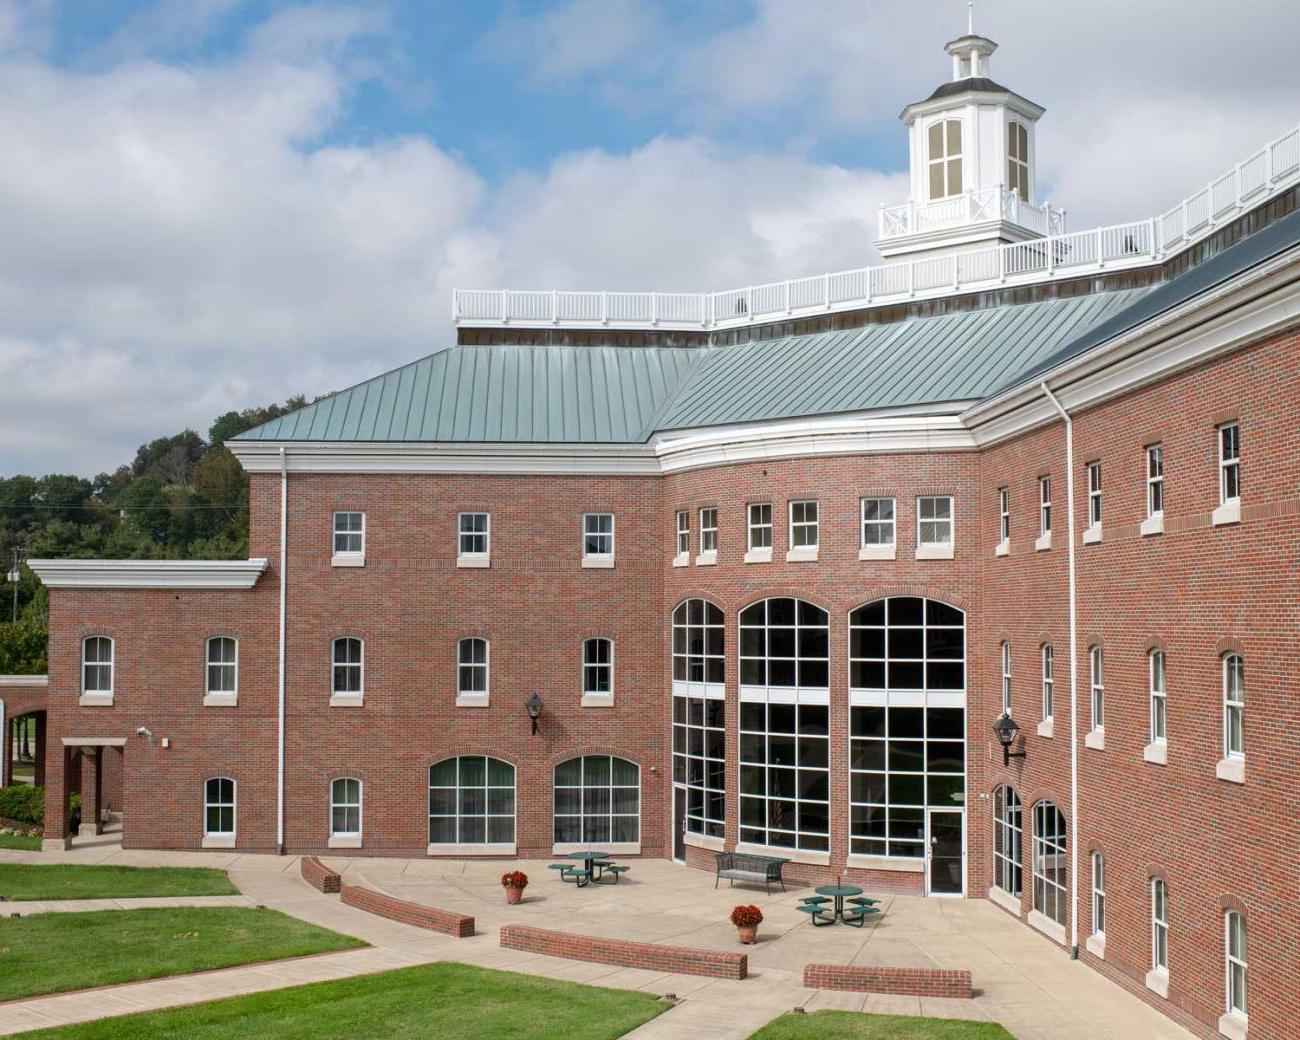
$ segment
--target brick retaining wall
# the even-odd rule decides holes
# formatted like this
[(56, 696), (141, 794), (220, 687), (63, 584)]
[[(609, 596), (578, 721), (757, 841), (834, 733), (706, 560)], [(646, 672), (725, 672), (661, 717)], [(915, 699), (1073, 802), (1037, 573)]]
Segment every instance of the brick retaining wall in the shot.
[(475, 931), (475, 921), (472, 916), (459, 914), (402, 900), (356, 885), (344, 885), (341, 890), (341, 898), (343, 903), (379, 916), (413, 926), (447, 934), (457, 938), (471, 937)]
[(505, 925), (500, 930), (500, 945), (505, 948), (559, 957), (641, 969), (739, 980), (747, 977), (747, 957), (745, 953), (704, 950), (603, 938), (518, 925)]
[(305, 856), (300, 859), (300, 868), (302, 876), (310, 885), (323, 893), (339, 893), (341, 888), (341, 876), (329, 868), (317, 857)]
[(809, 964), (804, 969), (804, 985), (809, 988), (930, 997), (940, 997), (969, 999), (973, 996), (971, 972), (963, 970), (945, 970), (855, 966), (824, 964)]

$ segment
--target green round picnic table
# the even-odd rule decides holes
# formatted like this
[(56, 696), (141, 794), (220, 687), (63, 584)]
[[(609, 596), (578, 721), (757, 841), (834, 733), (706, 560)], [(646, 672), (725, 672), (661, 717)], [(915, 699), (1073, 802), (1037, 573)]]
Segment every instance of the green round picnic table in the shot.
[[(590, 850), (567, 853), (567, 858), (584, 861), (587, 870), (592, 871), (596, 869), (594, 865), (596, 861), (602, 860), (608, 857), (608, 853)], [(594, 875), (591, 880), (598, 880)], [(603, 869), (601, 872), (603, 876)]]
[(837, 919), (843, 920), (844, 904), (844, 898), (861, 895), (864, 889), (854, 886), (834, 885), (820, 886), (815, 890), (818, 895), (834, 898), (834, 914)]

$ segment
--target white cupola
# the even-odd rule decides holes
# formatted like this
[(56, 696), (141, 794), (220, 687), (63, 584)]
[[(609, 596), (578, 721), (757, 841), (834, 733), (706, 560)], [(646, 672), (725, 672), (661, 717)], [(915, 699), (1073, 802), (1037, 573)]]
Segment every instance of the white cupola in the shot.
[(915, 259), (941, 252), (967, 251), (1064, 232), (1064, 211), (1037, 204), (1035, 185), (1035, 125), (1046, 110), (989, 78), (990, 60), (998, 45), (992, 40), (974, 33), (972, 24), (966, 33), (944, 46), (952, 62), (952, 79), (938, 87), (927, 99), (906, 106), (899, 117), (909, 131), (910, 197), (905, 204), (881, 208), (877, 246), (882, 256)]

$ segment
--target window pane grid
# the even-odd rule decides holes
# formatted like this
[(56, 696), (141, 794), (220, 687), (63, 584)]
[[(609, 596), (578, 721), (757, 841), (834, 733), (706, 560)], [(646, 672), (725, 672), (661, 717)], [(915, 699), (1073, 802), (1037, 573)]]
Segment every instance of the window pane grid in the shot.
[(1103, 652), (1101, 648), (1095, 646), (1090, 649), (1090, 667), (1091, 723), (1092, 729), (1096, 730), (1104, 728), (1105, 720), (1105, 697)]
[(1156, 650), (1149, 655), (1150, 684), (1150, 738), (1153, 743), (1164, 742), (1166, 738), (1167, 709), (1166, 704), (1166, 673), (1164, 652)]
[(1040, 534), (1050, 534), (1052, 528), (1051, 524), (1052, 518), (1051, 512), (1052, 508), (1051, 501), (1051, 478), (1044, 476), (1039, 479), (1040, 495)]
[(1161, 445), (1153, 445), (1146, 448), (1147, 462), (1147, 498), (1148, 516), (1155, 516), (1163, 513), (1163, 450)]
[(1001, 785), (994, 793), (994, 885), (1009, 894), (1018, 897), (1022, 894), (1023, 877), (1022, 826), (1022, 805), (1014, 789)]
[(721, 700), (676, 696), (673, 700), (673, 777), (675, 786), (686, 791), (686, 828), (687, 832), (721, 838), (725, 837), (726, 808), (725, 787), (725, 702)]
[(722, 612), (718, 607), (704, 600), (692, 599), (679, 604), (673, 614), (673, 680), (679, 682), (722, 684), (724, 680), (725, 629)]
[(1042, 719), (1047, 720), (1054, 718), (1054, 650), (1050, 644), (1046, 644), (1041, 647), (1042, 667)]
[(351, 778), (339, 778), (331, 782), (331, 832), (334, 836), (357, 835), (361, 834), (361, 781)]
[(861, 502), (862, 524), (862, 546), (890, 546), (895, 544), (896, 536), (895, 513), (895, 500), (891, 498), (863, 498)]
[(113, 690), (114, 652), (113, 641), (106, 637), (89, 637), (83, 641), (83, 693), (100, 693), (111, 694)]
[(1225, 712), (1225, 752), (1230, 757), (1244, 757), (1244, 660), (1240, 655), (1230, 654), (1224, 658), (1223, 667), (1224, 706)]
[(893, 691), (965, 691), (964, 617), (960, 611), (938, 601), (909, 597), (894, 597), (857, 608), (850, 616), (849, 664), (851, 689)]
[(1034, 809), (1033, 862), (1034, 908), (1058, 924), (1064, 924), (1066, 911), (1067, 852), (1067, 838), (1064, 818), (1055, 805), (1049, 802), (1039, 802)]
[(363, 652), (361, 640), (354, 638), (346, 637), (335, 640), (333, 644), (333, 682), (332, 689), (335, 694), (357, 694), (362, 692), (363, 672)]
[(207, 693), (235, 693), (237, 688), (237, 641), (231, 638), (220, 637), (207, 640)]
[(699, 518), (700, 528), (700, 552), (717, 552), (717, 508), (705, 508), (700, 510)]
[(818, 851), (829, 851), (829, 710), (827, 705), (770, 704), (742, 700), (740, 707), (740, 841), (757, 845)]
[(1225, 503), (1240, 500), (1240, 428), (1237, 423), (1229, 423), (1219, 428), (1220, 502)]
[(612, 695), (613, 654), (611, 641), (603, 638), (594, 638), (583, 641), (583, 693), (591, 695)]
[(1105, 936), (1105, 862), (1102, 853), (1093, 852), (1092, 857), (1092, 924), (1093, 934), (1100, 936)]
[(829, 686), (828, 669), (829, 659), (828, 616), (825, 611), (808, 603), (790, 598), (778, 598), (760, 601), (744, 609), (740, 615), (740, 682), (742, 686), (793, 687), (825, 690)]
[(1246, 922), (1243, 914), (1230, 910), (1225, 916), (1226, 1006), (1227, 1013), (1245, 1017), (1247, 1013), (1247, 939)]
[(505, 761), (483, 756), (462, 756), (437, 763), (429, 769), (429, 844), (513, 844), (515, 840), (515, 767)]
[(819, 543), (818, 503), (814, 501), (799, 501), (790, 503), (790, 548), (817, 548)]
[(364, 549), (364, 512), (334, 512), (333, 517), (333, 550), (335, 554), (361, 554)]
[(748, 508), (748, 548), (753, 549), (772, 548), (772, 517), (770, 504), (762, 503), (760, 504), (750, 504)]
[(1010, 525), (1009, 500), (1009, 488), (999, 488), (998, 494), (999, 498), (999, 541), (1004, 543), (1009, 541)]
[(211, 778), (205, 782), (205, 833), (209, 835), (233, 835), (235, 831), (235, 782), (232, 778)]
[(1090, 526), (1099, 526), (1102, 522), (1102, 475), (1100, 462), (1094, 462), (1088, 465), (1088, 496), (1089, 522)]
[(612, 556), (614, 552), (614, 514), (604, 513), (584, 514), (584, 539), (583, 548), (584, 556)]
[(487, 639), (474, 637), (462, 639), (458, 642), (458, 668), (457, 673), (458, 693), (462, 695), (477, 695), (482, 696), (488, 694), (489, 666), (489, 648)]
[(950, 545), (953, 539), (952, 498), (946, 496), (918, 497), (918, 544), (929, 546), (941, 546)]
[(554, 839), (557, 844), (639, 843), (640, 802), (639, 769), (634, 763), (609, 756), (585, 756), (559, 764), (555, 771), (555, 793)]
[(1009, 642), (1004, 641), (1000, 644), (1001, 654), (1001, 667), (1003, 714), (1011, 715), (1012, 697), (1012, 681), (1011, 648)]
[(458, 554), (462, 556), (489, 555), (490, 537), (490, 524), (489, 513), (460, 513), (458, 520)]
[(1151, 881), (1152, 897), (1152, 965), (1154, 969), (1168, 969), (1168, 900), (1166, 883), (1158, 878)]
[(689, 553), (689, 513), (684, 510), (678, 510), (676, 514), (676, 554), (685, 555)]

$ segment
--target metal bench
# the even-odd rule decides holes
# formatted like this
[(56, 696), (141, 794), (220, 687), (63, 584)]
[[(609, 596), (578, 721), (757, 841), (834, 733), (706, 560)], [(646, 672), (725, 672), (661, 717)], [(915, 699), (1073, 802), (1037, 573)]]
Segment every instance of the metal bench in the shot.
[(614, 883), (617, 884), (621, 874), (627, 872), (631, 867), (624, 865), (609, 864), (604, 866), (604, 873), (613, 874), (614, 878)]
[(783, 892), (785, 891), (782, 875), (782, 867), (789, 859), (735, 852), (721, 852), (716, 854), (716, 866), (715, 889), (720, 879), (727, 878), (734, 888), (734, 881), (739, 881), (763, 884), (770, 895), (770, 885), (775, 882), (780, 884)]
[(842, 919), (844, 923), (860, 927), (864, 927), (867, 916), (881, 912), (875, 907), (858, 906), (846, 908), (843, 912)]
[(811, 897), (804, 897), (799, 901), (803, 904), (816, 905), (830, 903), (834, 901), (829, 897), (819, 896), (813, 896)]
[(816, 927), (827, 926), (834, 923), (834, 916), (826, 913), (820, 905), (812, 904), (799, 904), (795, 909), (809, 914), (811, 923)]

